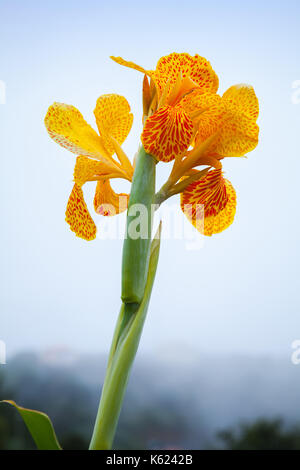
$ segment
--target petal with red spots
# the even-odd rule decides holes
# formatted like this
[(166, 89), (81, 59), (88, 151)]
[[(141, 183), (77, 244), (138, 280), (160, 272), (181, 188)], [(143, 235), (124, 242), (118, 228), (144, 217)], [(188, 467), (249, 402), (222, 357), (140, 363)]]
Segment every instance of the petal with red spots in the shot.
[(131, 129), (133, 120), (133, 115), (130, 111), (130, 106), (125, 97), (115, 94), (106, 94), (108, 95), (103, 95), (98, 98), (94, 112), (99, 132), (103, 139), (106, 150), (112, 155), (116, 152), (110, 138), (111, 137), (115, 138), (119, 144), (123, 143), (127, 137)]
[(166, 106), (161, 108), (150, 117), (146, 121), (142, 135), (142, 141), (146, 151), (161, 161), (168, 162), (172, 160), (178, 155), (182, 154), (189, 148), (193, 134), (193, 124), (190, 118), (180, 106), (173, 107), (169, 106)]
[(129, 195), (122, 193), (119, 194), (115, 193), (110, 184), (109, 179), (104, 179), (99, 181), (98, 181), (95, 194), (94, 201), (94, 206), (96, 213), (105, 216), (111, 216), (116, 215), (126, 210), (128, 206)]
[(100, 160), (105, 161), (109, 157), (103, 145), (103, 141), (91, 126), (89, 126), (78, 109), (73, 106), (61, 103), (55, 103), (49, 107), (45, 120), (45, 124), (50, 137), (60, 145), (77, 155), (83, 155)]
[(102, 177), (106, 176), (107, 177), (112, 177), (112, 175), (118, 175), (117, 170), (114, 173), (110, 166), (108, 166), (101, 162), (84, 156), (79, 156), (76, 160), (76, 164), (74, 170), (74, 180), (80, 187), (88, 181), (93, 181), (98, 180)]
[(72, 191), (67, 204), (66, 215), (65, 221), (70, 225), (70, 229), (79, 237), (84, 239), (88, 241), (95, 239), (96, 235), (96, 225), (91, 217), (86, 204), (83, 196), (83, 192), (80, 186), (75, 183), (73, 187)]
[(258, 99), (252, 86), (247, 84), (240, 84), (231, 86), (223, 95), (223, 100), (233, 103), (240, 108), (241, 112), (242, 112), (255, 121), (257, 120), (259, 113), (259, 106)]
[(164, 88), (167, 82), (175, 83), (179, 73), (181, 73), (182, 78), (189, 77), (194, 81), (203, 92), (208, 92), (215, 93), (218, 89), (219, 80), (210, 63), (207, 59), (198, 55), (192, 56), (186, 53), (172, 53), (159, 59), (155, 73), (156, 82), (160, 90)]
[(236, 208), (236, 193), (231, 183), (227, 180), (223, 178), (221, 170), (212, 170), (202, 179), (193, 183), (187, 187), (181, 195), (181, 208), (188, 219), (199, 231), (205, 235), (210, 236), (213, 234), (221, 232), (231, 225), (234, 219)]
[(197, 130), (200, 135), (205, 134), (207, 138), (218, 131), (223, 122), (224, 118), (226, 114), (226, 110), (221, 97), (217, 94), (205, 93), (200, 93), (197, 89), (184, 97), (181, 101), (181, 105), (193, 121)]
[(205, 121), (199, 121), (198, 133), (196, 139), (196, 144), (200, 144), (209, 137), (211, 136), (214, 131), (219, 130), (218, 136), (209, 149), (209, 154), (224, 157), (240, 157), (251, 151), (258, 145), (259, 126), (255, 123), (258, 115), (258, 100), (252, 87), (245, 85), (235, 85), (225, 92), (222, 98), (222, 103), (225, 111), (216, 123), (215, 130), (209, 127)]

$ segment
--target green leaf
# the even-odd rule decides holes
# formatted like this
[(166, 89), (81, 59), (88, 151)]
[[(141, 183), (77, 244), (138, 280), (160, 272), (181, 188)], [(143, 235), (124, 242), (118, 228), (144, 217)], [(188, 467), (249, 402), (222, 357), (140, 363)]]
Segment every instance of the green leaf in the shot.
[(58, 442), (53, 426), (49, 417), (45, 413), (29, 409), (24, 408), (17, 405), (14, 401), (8, 400), (3, 400), (2, 403), (7, 403), (13, 406), (18, 410), (26, 425), (36, 445), (39, 450), (62, 450)]

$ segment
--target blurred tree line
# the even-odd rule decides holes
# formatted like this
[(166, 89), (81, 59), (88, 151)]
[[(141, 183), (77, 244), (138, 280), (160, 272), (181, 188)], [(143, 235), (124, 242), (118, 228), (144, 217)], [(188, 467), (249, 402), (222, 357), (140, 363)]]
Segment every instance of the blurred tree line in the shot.
[(282, 420), (278, 419), (270, 420), (260, 419), (250, 424), (241, 424), (238, 429), (230, 430), (225, 430), (218, 433), (219, 439), (223, 442), (225, 449), (238, 450), (300, 450), (300, 427), (286, 428)]
[[(100, 391), (99, 386), (86, 383), (78, 377), (71, 368), (52, 366), (41, 362), (35, 354), (22, 354), (11, 360), (8, 366), (0, 368), (0, 400), (7, 399), (13, 400), (21, 406), (42, 411), (48, 414), (52, 421), (60, 443), (64, 449), (87, 449), (92, 432), (97, 409)], [(142, 406), (135, 403), (135, 397), (127, 397), (127, 407), (132, 411), (121, 413), (120, 424), (115, 441), (115, 449), (144, 449), (154, 447), (160, 448), (169, 445), (178, 445), (184, 441), (187, 428), (180, 413), (171, 402), (166, 403), (163, 397), (159, 405), (150, 410), (147, 405)], [(14, 408), (6, 404), (0, 404), (0, 449), (35, 449), (34, 444), (21, 418)]]
[[(144, 387), (140, 391), (139, 401), (129, 387), (126, 404), (120, 418), (120, 425), (116, 436), (115, 449), (172, 449), (206, 448), (242, 450), (259, 450), (280, 449), (300, 450), (300, 427), (286, 427), (280, 419), (262, 419), (224, 430), (208, 438), (205, 433), (206, 423), (194, 418), (195, 424), (187, 416), (187, 403), (181, 403), (168, 393), (160, 392), (148, 402), (143, 401)], [(99, 383), (92, 384), (80, 377), (69, 367), (59, 367), (41, 362), (38, 356), (33, 354), (23, 354), (10, 361), (10, 367), (0, 367), (0, 399), (12, 399), (22, 406), (46, 412), (50, 416), (63, 449), (87, 449), (93, 426), (99, 398)], [(34, 444), (22, 420), (14, 408), (4, 404), (0, 404), (0, 449), (35, 449)], [(191, 444), (196, 439), (197, 444)]]

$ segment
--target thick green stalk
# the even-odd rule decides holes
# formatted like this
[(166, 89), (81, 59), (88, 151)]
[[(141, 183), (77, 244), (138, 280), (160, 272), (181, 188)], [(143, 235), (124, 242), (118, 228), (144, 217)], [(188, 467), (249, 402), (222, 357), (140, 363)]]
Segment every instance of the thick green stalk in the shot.
[(102, 394), (93, 434), (90, 446), (90, 450), (106, 450), (111, 448), (113, 441), (118, 420), (130, 372), (140, 340), (153, 286), (159, 256), (160, 238), (160, 228), (159, 231), (159, 236), (152, 241), (148, 273), (144, 294), (141, 304), (135, 314), (131, 318), (121, 335), (119, 329), (121, 317), (125, 313), (122, 307), (114, 338), (119, 335), (117, 345), (113, 339), (113, 354), (109, 363), (103, 387)]
[(134, 303), (139, 304), (143, 297), (147, 277), (152, 226), (152, 207), (155, 191), (155, 173), (156, 161), (151, 155), (146, 153), (143, 147), (141, 146), (137, 155), (128, 208), (126, 232), (123, 248), (122, 271), (122, 290), (121, 297), (124, 303)]
[(157, 265), (159, 241), (154, 238), (150, 250), (152, 226), (152, 207), (155, 191), (155, 172), (156, 160), (150, 155), (145, 152), (144, 148), (140, 147), (137, 157), (128, 210), (126, 231), (123, 249), (122, 270), (122, 298), (123, 302), (116, 327), (110, 351), (106, 374), (94, 430), (90, 446), (91, 450), (111, 448), (123, 400), (130, 371), (138, 346), (147, 310)]

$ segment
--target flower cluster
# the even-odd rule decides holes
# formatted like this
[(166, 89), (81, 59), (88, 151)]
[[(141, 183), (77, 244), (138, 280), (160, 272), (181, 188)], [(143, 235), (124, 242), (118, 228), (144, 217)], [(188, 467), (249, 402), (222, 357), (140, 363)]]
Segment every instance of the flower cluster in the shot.
[[(75, 107), (60, 103), (54, 103), (48, 110), (45, 120), (46, 127), (51, 138), (59, 144), (78, 156), (74, 170), (74, 185), (67, 204), (66, 219), (72, 231), (78, 236), (87, 240), (93, 240), (96, 236), (96, 226), (87, 208), (83, 195), (82, 186), (88, 181), (97, 181), (94, 202), (94, 206), (96, 213), (107, 216), (116, 214), (126, 210), (129, 196), (125, 194), (116, 194), (109, 183), (111, 178), (122, 178), (132, 182), (133, 170), (132, 164), (120, 146), (126, 138), (132, 126), (133, 116), (130, 112), (130, 107), (126, 99), (118, 94), (102, 95), (97, 101), (94, 112), (99, 134), (85, 121), (82, 115)], [(118, 161), (112, 157), (117, 154)]]
[[(137, 70), (145, 74), (143, 89), (144, 127), (141, 137), (145, 150), (155, 156), (159, 161), (168, 162), (174, 160), (172, 171), (168, 180), (159, 193), (157, 203), (177, 193), (181, 193), (181, 208), (193, 225), (203, 231), (205, 235), (211, 235), (222, 231), (230, 225), (234, 218), (236, 206), (236, 193), (230, 182), (223, 177), (221, 160), (226, 157), (241, 157), (255, 148), (258, 142), (259, 129), (256, 123), (258, 115), (258, 101), (253, 88), (248, 85), (234, 85), (221, 96), (217, 94), (219, 80), (210, 63), (204, 58), (197, 55), (193, 57), (185, 53), (173, 53), (160, 59), (155, 70), (146, 70), (134, 63), (125, 61), (119, 57), (112, 57), (117, 63)], [(204, 208), (204, 224), (197, 224), (197, 208), (202, 204)], [(206, 170), (198, 171), (198, 166), (206, 166)]]
[[(258, 142), (258, 100), (252, 87), (248, 85), (234, 85), (221, 96), (217, 94), (219, 82), (218, 77), (207, 60), (199, 55), (191, 56), (186, 53), (173, 53), (159, 59), (155, 70), (147, 70), (131, 62), (126, 61), (119, 57), (111, 57), (115, 62), (143, 73), (143, 130), (141, 138), (145, 150), (161, 162), (174, 162), (168, 179), (156, 196), (155, 202), (159, 204), (174, 194), (181, 194), (181, 207), (190, 222), (197, 228), (197, 206), (204, 205), (204, 223), (201, 230), (206, 236), (223, 231), (233, 222), (236, 208), (236, 193), (230, 182), (223, 177), (221, 160), (227, 157), (241, 157), (255, 148)], [(98, 181), (94, 202), (96, 212), (103, 215), (111, 215), (124, 211), (128, 202), (128, 195), (117, 195), (110, 186), (110, 178), (124, 178), (131, 182), (134, 169), (121, 147), (129, 132), (132, 124), (132, 115), (126, 99), (118, 95), (105, 95), (98, 98), (95, 114), (99, 135), (86, 123), (77, 109), (71, 106), (56, 103), (49, 108), (45, 121), (50, 136), (61, 145), (78, 155), (74, 173), (74, 186), (67, 205), (66, 220), (77, 235), (88, 240), (95, 238), (96, 228), (83, 199), (82, 185), (88, 181)], [(108, 207), (116, 208), (112, 212)]]

